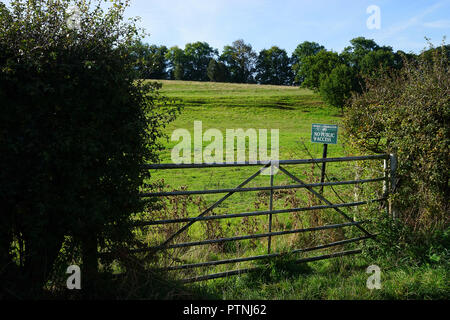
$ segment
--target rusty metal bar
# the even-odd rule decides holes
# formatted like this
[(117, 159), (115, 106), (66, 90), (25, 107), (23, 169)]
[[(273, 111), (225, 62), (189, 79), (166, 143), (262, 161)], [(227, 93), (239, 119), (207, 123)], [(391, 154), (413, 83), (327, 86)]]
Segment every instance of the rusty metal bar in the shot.
[(318, 250), (340, 245), (351, 243), (375, 237), (375, 235), (370, 236), (365, 236), (342, 240), (326, 244), (308, 248), (298, 249), (293, 250), (287, 253), (275, 253), (248, 257), (231, 259), (227, 259), (212, 261), (197, 263), (180, 265), (163, 268), (160, 270), (166, 271), (170, 271), (186, 269), (209, 266), (225, 264), (244, 262), (248, 261), (265, 259), (268, 258), (272, 258), (288, 254), (293, 254)]
[(341, 252), (333, 253), (320, 256), (304, 258), (296, 260), (296, 263), (302, 263), (315, 261), (332, 258), (339, 257), (347, 255), (356, 254), (358, 254), (362, 252), (362, 249), (353, 249), (355, 250), (350, 250)]
[[(233, 194), (235, 192), (230, 192), (228, 193), (205, 210), (193, 220), (189, 222), (183, 227), (176, 232), (165, 241), (159, 246), (158, 245), (157, 250), (161, 250), (167, 247), (170, 242), (177, 236), (188, 228), (200, 218), (215, 208), (221, 203)], [(248, 178), (243, 182), (236, 187), (240, 188), (245, 185), (252, 180), (268, 167), (270, 163), (265, 165), (265, 166), (261, 168), (255, 173)]]
[[(142, 165), (142, 169), (177, 169), (200, 168), (206, 168), (229, 167), (256, 166), (266, 166), (270, 165), (271, 161), (269, 160), (267, 161), (241, 162), (233, 162), (215, 163), (207, 164), (209, 163), (195, 164), (171, 164), (167, 163), (161, 164), (146, 164)], [(380, 154), (378, 155), (355, 156), (347, 157), (324, 158), (310, 159), (280, 160), (277, 162), (281, 165), (300, 164), (320, 163), (327, 162), (332, 162), (355, 161), (363, 160), (384, 159), (389, 158), (389, 154)]]
[(302, 188), (314, 187), (329, 186), (344, 185), (359, 184), (382, 181), (386, 180), (385, 176), (380, 178), (364, 179), (357, 180), (339, 181), (318, 183), (302, 184), (288, 185), (284, 186), (262, 187), (240, 188), (231, 188), (208, 190), (203, 190), (181, 191), (163, 192), (159, 192), (143, 193), (139, 195), (142, 197), (174, 196), (189, 195), (214, 194), (233, 192), (244, 192), (259, 191), (276, 190), (280, 190)]
[[(273, 196), (274, 190), (273, 190), (274, 170), (274, 166), (275, 165), (271, 164), (271, 168), (270, 185), (270, 192), (269, 209), (270, 213), (269, 214), (269, 223), (268, 230), (269, 234), (273, 231), (272, 230), (272, 221), (273, 201)], [(268, 254), (270, 254), (271, 250), (271, 236), (269, 235), (268, 238)]]
[[(187, 283), (207, 280), (236, 275), (242, 274), (254, 271), (261, 270), (261, 268), (253, 267), (255, 268), (250, 268), (235, 270), (217, 273), (201, 276), (190, 278), (180, 280), (183, 283)], [(354, 249), (356, 250), (351, 250), (334, 253), (320, 256), (299, 259), (294, 262), (298, 263), (302, 263), (315, 261), (332, 258), (355, 254), (361, 253), (363, 251), (360, 249)]]
[[(362, 221), (357, 221), (338, 224), (325, 225), (316, 227), (307, 228), (273, 232), (267, 233), (249, 235), (232, 237), (206, 240), (182, 243), (170, 245), (166, 245), (163, 249), (171, 249), (176, 248), (196, 246), (203, 245), (226, 242), (229, 241), (244, 240), (262, 238), (271, 236), (275, 236), (298, 233), (315, 231), (345, 227), (352, 226), (360, 226), (358, 225), (371, 221), (369, 220), (364, 220)], [(158, 246), (149, 248), (133, 249), (129, 252), (143, 252), (157, 250), (161, 250), (163, 246)]]
[[(319, 193), (310, 187), (307, 187), (308, 190), (315, 195), (321, 200), (327, 204), (331, 205), (333, 204), (329, 201)], [(303, 183), (304, 185), (304, 182), (293, 175), (285, 169), (280, 166), (279, 169), (295, 181), (299, 183)], [(341, 210), (338, 208), (332, 208), (335, 210), (343, 216), (349, 221), (353, 221), (353, 219), (346, 214)], [(369, 232), (362, 227), (358, 225), (357, 227), (367, 235), (371, 235)]]
[(376, 199), (363, 201), (328, 205), (319, 205), (315, 206), (285, 209), (272, 210), (247, 212), (241, 213), (220, 215), (188, 218), (171, 219), (150, 221), (143, 221), (137, 222), (132, 225), (135, 227), (142, 227), (146, 226), (173, 223), (177, 223), (193, 221), (203, 221), (221, 219), (235, 218), (253, 216), (257, 216), (271, 214), (276, 214), (305, 211), (316, 210), (345, 207), (357, 206), (375, 202), (385, 201), (387, 199), (385, 197)]
[(243, 274), (246, 273), (253, 271), (258, 270), (258, 268), (248, 268), (244, 269), (234, 270), (217, 273), (207, 275), (184, 279), (180, 280), (181, 283), (188, 283), (201, 281), (208, 280), (225, 277)]

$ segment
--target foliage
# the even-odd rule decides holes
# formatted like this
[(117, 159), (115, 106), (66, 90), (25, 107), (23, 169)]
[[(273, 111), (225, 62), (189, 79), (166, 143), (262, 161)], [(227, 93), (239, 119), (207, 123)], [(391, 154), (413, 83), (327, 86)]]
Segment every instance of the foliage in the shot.
[(368, 52), (359, 62), (360, 72), (362, 76), (370, 77), (374, 77), (382, 73), (388, 72), (391, 69), (396, 68), (400, 68), (401, 64), (397, 56), (390, 50), (379, 49), (374, 51)]
[(323, 99), (333, 106), (342, 108), (352, 93), (361, 93), (364, 88), (363, 77), (376, 77), (392, 69), (400, 69), (404, 63), (402, 57), (411, 59), (412, 55), (405, 55), (400, 52), (394, 53), (391, 47), (387, 46), (380, 47), (375, 41), (361, 37), (350, 40), (351, 46), (346, 47), (340, 54), (324, 50), (317, 44), (307, 42), (299, 46), (294, 53), (297, 56), (303, 57), (299, 63), (295, 64), (293, 68), (296, 72), (295, 78), (297, 82), (301, 81), (303, 87), (312, 89), (321, 93)]
[(145, 44), (140, 40), (131, 46), (132, 55), (136, 60), (136, 67), (139, 73), (139, 78), (144, 79), (168, 79), (167, 66), (167, 61), (165, 57), (168, 51), (167, 46), (160, 46)]
[(302, 86), (317, 91), (319, 90), (321, 81), (328, 76), (335, 67), (341, 63), (338, 53), (330, 51), (324, 50), (320, 50), (317, 54), (305, 57), (302, 63), (298, 72), (297, 77), (303, 78)]
[(222, 62), (218, 62), (214, 59), (211, 59), (208, 66), (207, 70), (207, 74), (210, 81), (215, 82), (225, 82), (228, 78), (228, 71), (226, 67)]
[(258, 56), (255, 67), (256, 75), (255, 77), (257, 82), (261, 84), (286, 85), (291, 85), (293, 76), (290, 63), (290, 59), (287, 54), (286, 51), (275, 46), (274, 46), (269, 49), (265, 49), (261, 50)]
[[(363, 37), (358, 37), (350, 40), (351, 46), (346, 47), (341, 54), (343, 58), (351, 67), (355, 67), (359, 71), (360, 67), (360, 63), (363, 58), (369, 53), (379, 49), (380, 48), (376, 42), (371, 39), (367, 39)], [(392, 49), (390, 47), (390, 52)]]
[(187, 43), (184, 50), (186, 61), (184, 71), (185, 73), (184, 78), (185, 80), (200, 81), (208, 81), (207, 68), (210, 60), (215, 58), (218, 54), (217, 50), (210, 47), (208, 43), (204, 42)]
[(420, 266), (418, 265), (434, 263), (450, 264), (450, 251), (448, 250), (450, 243), (450, 229), (435, 230), (424, 237), (418, 237), (412, 228), (401, 220), (394, 219), (383, 212), (377, 219), (373, 226), (373, 232), (377, 234), (376, 240), (365, 242), (363, 252), (366, 257), (370, 259), (389, 259), (392, 266), (399, 265)]
[(135, 60), (129, 49), (139, 33), (133, 22), (123, 23), (123, 15), (128, 2), (113, 1), (107, 11), (103, 11), (101, 1), (89, 8), (84, 1), (74, 1), (80, 10), (80, 28), (70, 28), (67, 24), (69, 1), (33, 1), (17, 0), (10, 3), (10, 8), (0, 3), (0, 99), (2, 106), (0, 121), (0, 150), (1, 154), (0, 195), (3, 206), (0, 223), (0, 281), (5, 292), (20, 297), (33, 297), (51, 277), (52, 271), (64, 269), (71, 261), (82, 262), (83, 277), (88, 280), (97, 267), (97, 250), (113, 250), (132, 240), (129, 224), (130, 215), (142, 209), (137, 190), (148, 174), (140, 170), (141, 163), (157, 161), (160, 144), (161, 129), (175, 116), (175, 109), (158, 95), (159, 84), (136, 82)]
[(449, 98), (450, 84), (448, 64), (449, 60), (444, 45), (438, 50), (433, 50), (431, 61), (423, 55), (412, 61), (404, 58), (402, 69), (379, 75), (375, 78), (367, 78), (366, 89), (362, 94), (355, 95), (346, 110), (345, 125), (348, 134), (356, 146), (365, 151), (395, 153), (398, 157), (398, 180), (394, 205), (401, 215), (402, 221), (418, 233), (431, 234), (433, 230), (440, 230), (448, 225), (449, 209), (448, 201), (449, 193), (449, 176), (448, 169), (450, 165), (449, 151), (450, 129), (448, 125), (450, 118)]
[[(357, 37), (350, 41), (351, 45), (345, 48), (341, 54), (341, 57), (347, 65), (354, 69), (355, 74), (358, 78), (358, 82), (362, 77), (377, 76), (378, 74), (386, 72), (393, 68), (397, 69), (401, 68), (403, 61), (401, 52), (394, 53), (391, 46), (380, 46), (373, 40), (362, 37)], [(357, 92), (361, 92), (362, 88), (358, 88)]]
[(246, 44), (242, 39), (240, 39), (233, 42), (231, 46), (225, 46), (222, 53), (220, 57), (220, 61), (224, 63), (229, 70), (230, 74), (230, 82), (241, 83), (253, 83), (254, 81), (253, 76), (257, 54), (252, 50), (252, 46), (250, 44)]
[(171, 47), (165, 55), (165, 57), (168, 61), (169, 79), (176, 80), (185, 80), (185, 67), (187, 63), (186, 59), (187, 60), (183, 50), (176, 46)]
[(186, 43), (185, 50), (181, 49), (177, 46), (172, 47), (166, 52), (165, 57), (168, 61), (169, 77), (170, 79), (181, 80), (204, 81), (208, 80), (207, 70), (210, 60), (215, 58), (218, 54), (217, 50), (209, 46), (209, 44), (205, 42)]
[[(362, 76), (374, 76), (391, 68), (400, 68), (402, 64), (401, 56), (414, 57), (399, 51), (394, 53), (390, 46), (380, 46), (372, 40), (359, 37), (351, 40), (351, 46), (346, 47), (341, 54), (325, 50), (325, 47), (315, 42), (306, 41), (298, 45), (290, 58), (285, 51), (275, 46), (261, 51), (258, 55), (253, 51), (252, 46), (241, 39), (235, 41), (230, 45), (226, 45), (218, 58), (218, 51), (205, 42), (188, 43), (183, 50), (176, 46), (168, 49), (164, 46), (149, 45), (139, 42), (132, 46), (138, 63), (138, 69), (144, 73), (144, 78), (199, 81), (207, 81), (212, 79), (208, 74), (208, 66), (217, 73), (222, 74), (226, 69), (226, 78), (221, 74), (219, 82), (275, 84), (289, 85), (294, 84), (315, 90), (319, 92), (321, 82), (327, 78), (335, 67), (344, 64), (352, 70), (353, 79), (346, 79), (346, 82), (351, 81), (353, 85), (343, 92), (343, 86), (338, 87), (335, 92), (328, 90), (327, 96), (334, 95), (333, 101), (343, 101), (349, 96), (351, 91), (361, 92), (361, 82)], [(218, 63), (211, 62), (212, 58)], [(328, 85), (329, 90), (333, 87)], [(342, 68), (338, 72), (342, 73)], [(328, 84), (334, 82), (330, 80)]]
[(295, 84), (301, 84), (304, 79), (299, 71), (304, 59), (309, 56), (315, 55), (320, 51), (325, 49), (325, 47), (315, 42), (304, 41), (304, 42), (298, 45), (292, 54), (291, 61), (292, 65), (292, 69), (295, 76)]
[(333, 106), (342, 108), (351, 95), (351, 92), (357, 87), (356, 78), (354, 71), (349, 67), (343, 64), (340, 64), (333, 69), (329, 75), (320, 82), (320, 86), (319, 90), (321, 95), (326, 102)]

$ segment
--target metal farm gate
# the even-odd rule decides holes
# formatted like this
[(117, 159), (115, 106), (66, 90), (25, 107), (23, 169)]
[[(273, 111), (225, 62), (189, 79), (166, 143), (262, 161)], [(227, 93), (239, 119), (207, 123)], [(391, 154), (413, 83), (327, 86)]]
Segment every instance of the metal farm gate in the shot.
[[(375, 155), (313, 159), (281, 160), (274, 162), (203, 164), (149, 164), (142, 167), (146, 170), (193, 169), (206, 168), (255, 166), (260, 168), (253, 174), (235, 188), (207, 190), (160, 192), (144, 193), (140, 196), (144, 198), (189, 195), (219, 194), (226, 194), (195, 217), (136, 222), (134, 227), (179, 223), (187, 223), (159, 245), (151, 247), (131, 250), (133, 252), (143, 252), (148, 251), (157, 252), (169, 249), (205, 245), (250, 239), (267, 238), (267, 254), (253, 256), (169, 266), (163, 270), (179, 270), (234, 263), (278, 257), (286, 253), (271, 253), (271, 238), (277, 236), (354, 226), (362, 232), (360, 236), (311, 247), (293, 249), (288, 253), (300, 253), (313, 251), (365, 240), (377, 236), (367, 231), (363, 224), (369, 221), (356, 221), (340, 208), (360, 206), (373, 202), (380, 202), (389, 211), (388, 198), (389, 190), (393, 189), (395, 182), (396, 159), (394, 155), (382, 154)], [(378, 178), (316, 183), (306, 183), (287, 170), (284, 165), (296, 165), (318, 163), (345, 162), (376, 159), (384, 160), (384, 175)], [(251, 234), (217, 239), (207, 239), (199, 241), (187, 242), (173, 244), (172, 241), (198, 221), (238, 218), (263, 215), (268, 217), (268, 229), (266, 233)], [(287, 230), (272, 232), (272, 216), (278, 214), (314, 210), (328, 209), (330, 208), (344, 218), (345, 222), (337, 224), (330, 224), (308, 228)], [(383, 197), (361, 201), (341, 203), (332, 203), (314, 188), (321, 187), (343, 185), (353, 185), (383, 181)], [(207, 215), (236, 192), (270, 191), (269, 210), (219, 215)], [(321, 201), (322, 205), (277, 210), (273, 210), (273, 200), (274, 190), (291, 189), (297, 189), (304, 188)], [(284, 174), (292, 180), (295, 184), (279, 186), (273, 185), (274, 175), (270, 175), (270, 185), (258, 187), (244, 187), (251, 181), (265, 170), (274, 170), (275, 165)], [(241, 274), (257, 269), (252, 267), (199, 276), (183, 279), (183, 282), (193, 282)], [(361, 253), (361, 249), (355, 249), (299, 259), (295, 262), (307, 262)]]

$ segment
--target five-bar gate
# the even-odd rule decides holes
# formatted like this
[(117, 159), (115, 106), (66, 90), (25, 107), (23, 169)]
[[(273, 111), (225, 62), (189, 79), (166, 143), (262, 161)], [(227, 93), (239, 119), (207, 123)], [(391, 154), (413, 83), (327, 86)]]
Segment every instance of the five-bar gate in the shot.
[[(342, 245), (375, 237), (363, 225), (368, 221), (355, 221), (340, 208), (360, 206), (373, 202), (382, 202), (387, 210), (388, 193), (395, 180), (396, 159), (394, 155), (381, 154), (373, 155), (331, 158), (286, 160), (249, 163), (193, 164), (150, 164), (142, 166), (144, 170), (153, 169), (161, 170), (178, 169), (188, 169), (253, 166), (260, 167), (257, 171), (236, 187), (224, 189), (142, 193), (142, 198), (155, 197), (212, 194), (226, 194), (195, 217), (136, 222), (135, 227), (176, 223), (187, 223), (159, 245), (151, 247), (131, 250), (133, 252), (151, 251), (156, 252), (173, 248), (189, 247), (249, 239), (268, 238), (267, 254), (248, 257), (243, 257), (171, 266), (165, 268), (165, 270), (178, 270), (264, 259), (276, 257), (286, 253), (271, 253), (271, 239), (275, 236), (355, 226), (364, 234), (358, 237), (346, 239), (308, 248), (293, 249), (289, 253), (302, 253)], [(341, 181), (335, 181), (319, 183), (306, 183), (287, 170), (284, 165), (357, 161), (375, 159), (384, 160), (384, 176), (375, 178)], [(174, 239), (189, 228), (196, 222), (201, 221), (256, 216), (266, 215), (269, 219), (269, 232), (216, 239), (212, 239), (172, 244)], [(283, 213), (306, 211), (321, 209), (333, 209), (347, 221), (343, 223), (326, 225), (307, 228), (272, 232), (272, 216)], [(375, 199), (343, 203), (333, 203), (313, 188), (326, 186), (349, 185), (376, 182), (383, 181), (383, 197)], [(248, 192), (251, 191), (270, 191), (269, 210), (217, 215), (207, 215), (236, 192)], [(322, 205), (277, 210), (273, 210), (273, 198), (274, 190), (289, 189), (297, 189), (305, 188), (321, 201)], [(291, 179), (295, 183), (290, 185), (275, 186), (273, 182), (274, 175), (270, 174), (270, 186), (252, 187), (244, 187), (252, 180), (266, 170), (273, 171), (275, 167)], [(245, 268), (189, 278), (182, 280), (186, 282), (191, 282), (211, 279), (246, 273), (257, 268)], [(296, 260), (298, 262), (308, 262), (360, 253), (362, 249), (355, 249)]]

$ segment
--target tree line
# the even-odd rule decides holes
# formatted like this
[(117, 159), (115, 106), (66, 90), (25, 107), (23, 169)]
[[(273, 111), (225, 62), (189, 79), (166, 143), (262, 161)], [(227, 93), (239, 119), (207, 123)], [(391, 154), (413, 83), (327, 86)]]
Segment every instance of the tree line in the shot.
[(206, 42), (196, 42), (186, 44), (184, 50), (177, 46), (169, 48), (163, 45), (152, 45), (137, 41), (132, 46), (132, 53), (137, 62), (136, 67), (140, 77), (144, 79), (159, 79), (267, 84), (278, 85), (296, 85), (308, 88), (321, 93), (325, 101), (334, 106), (342, 107), (345, 100), (349, 98), (352, 91), (360, 92), (364, 89), (361, 81), (364, 76), (373, 76), (390, 68), (399, 69), (403, 66), (403, 57), (410, 58), (415, 54), (408, 54), (402, 51), (394, 52), (392, 47), (378, 45), (374, 40), (358, 37), (351, 40), (349, 45), (340, 53), (334, 52), (315, 42), (304, 41), (297, 46), (290, 56), (284, 49), (274, 46), (256, 53), (250, 44), (241, 39), (235, 41), (230, 45), (225, 45), (221, 53)]
[(177, 46), (169, 48), (165, 46), (149, 45), (139, 41), (133, 44), (132, 52), (138, 62), (137, 67), (139, 75), (144, 79), (161, 79), (223, 82), (291, 85), (294, 81), (294, 74), (292, 68), (292, 59), (288, 55), (286, 51), (275, 46), (269, 49), (264, 49), (258, 54), (253, 50), (252, 46), (241, 39), (235, 41), (230, 45), (225, 46), (221, 54), (206, 42), (187, 43), (183, 50)]

